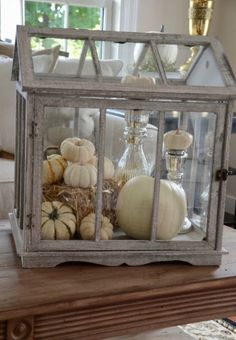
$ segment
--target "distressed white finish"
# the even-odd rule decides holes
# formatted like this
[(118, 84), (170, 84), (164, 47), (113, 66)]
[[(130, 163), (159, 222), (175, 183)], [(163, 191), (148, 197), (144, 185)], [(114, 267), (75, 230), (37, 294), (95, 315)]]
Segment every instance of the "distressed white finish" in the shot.
[[(229, 134), (236, 95), (235, 80), (221, 47), (215, 40), (205, 37), (142, 33), (88, 31), (67, 29), (39, 29), (19, 27), (13, 67), (13, 78), (18, 79), (17, 90), (17, 127), (18, 131), (17, 138), (15, 211), (10, 216), (15, 241), (24, 267), (39, 267), (54, 266), (65, 261), (83, 261), (112, 266), (116, 266), (125, 263), (129, 265), (140, 265), (152, 262), (180, 260), (197, 265), (220, 265), (222, 252), (221, 245), (222, 240), (225, 191), (225, 182), (216, 180), (216, 171), (228, 167)], [(130, 240), (117, 230), (113, 239), (109, 241), (100, 240), (101, 215), (102, 207), (101, 199), (102, 192), (106, 113), (107, 109), (138, 109), (159, 112), (159, 121), (156, 154), (154, 199), (153, 207), (158, 207), (158, 198), (162, 150), (164, 127), (164, 112), (181, 111), (187, 115), (191, 112), (212, 112), (216, 114), (216, 120), (210, 198), (206, 238), (195, 231), (195, 237), (184, 239), (180, 236), (170, 241), (156, 241), (156, 223), (158, 219), (158, 209), (153, 209), (150, 241)], [(42, 184), (43, 124), (44, 111), (47, 106), (56, 107), (100, 108), (99, 132), (98, 171), (95, 240), (45, 241), (40, 239)], [(111, 78), (103, 76), (95, 45), (96, 40), (120, 42), (139, 42), (151, 46), (159, 74), (159, 81), (157, 85), (145, 87), (134, 84), (121, 84), (119, 77)], [(200, 45), (211, 49), (221, 81), (219, 86), (212, 86), (191, 85), (191, 77), (197, 69), (192, 68), (186, 78), (186, 83), (167, 79), (156, 44), (173, 44)], [(64, 38), (84, 40), (84, 45), (76, 76), (71, 77), (65, 76), (56, 77), (44, 75), (34, 75), (30, 49), (30, 36)], [(82, 76), (85, 53), (90, 48), (96, 74), (95, 78), (86, 78)], [(200, 64), (203, 53), (195, 62)], [(134, 67), (133, 75), (138, 72)], [(146, 55), (144, 48), (142, 58)]]

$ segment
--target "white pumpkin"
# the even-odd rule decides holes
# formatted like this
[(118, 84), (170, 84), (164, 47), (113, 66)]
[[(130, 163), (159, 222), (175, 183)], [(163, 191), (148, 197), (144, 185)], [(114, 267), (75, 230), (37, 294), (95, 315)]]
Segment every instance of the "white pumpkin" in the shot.
[[(119, 194), (117, 202), (116, 213), (118, 224), (126, 234), (135, 239), (150, 239), (150, 235), (154, 186), (154, 178), (148, 176), (142, 175), (130, 179), (122, 188)], [(160, 180), (159, 212), (158, 216), (157, 235), (157, 239), (166, 240), (173, 238), (177, 235), (184, 221), (186, 214), (186, 199), (184, 191), (182, 188), (173, 182), (165, 180)]]
[[(166, 65), (170, 65), (175, 63), (177, 58), (178, 52), (178, 46), (174, 44), (158, 44), (158, 49), (161, 59), (165, 66)], [(144, 47), (144, 43), (137, 43), (135, 46), (133, 55), (134, 57), (134, 62), (136, 63)], [(151, 49), (149, 48), (146, 54), (144, 61), (147, 62), (151, 59), (153, 59), (153, 55)], [(161, 34), (161, 32), (151, 31), (147, 32), (150, 33), (156, 33)]]
[[(79, 232), (81, 236), (82, 239), (87, 240), (93, 240), (95, 235), (95, 215), (94, 213), (90, 213), (90, 214), (83, 218), (83, 219), (79, 228)], [(113, 233), (113, 226), (110, 222), (110, 221), (107, 217), (102, 215), (101, 218), (101, 222), (100, 239), (103, 240), (107, 240), (112, 239)]]
[(63, 178), (63, 174), (67, 166), (67, 162), (61, 155), (55, 154), (51, 154), (53, 155), (47, 156), (47, 160), (44, 160), (43, 163), (42, 184), (53, 184), (58, 182), (62, 180)]
[(165, 65), (167, 65), (174, 64), (177, 58), (178, 52), (178, 47), (177, 45), (169, 44), (161, 44), (157, 46), (162, 60)]
[(140, 76), (126, 75), (121, 79), (121, 83), (132, 84), (134, 84), (148, 86), (155, 84), (155, 79), (154, 79), (151, 77), (144, 77)]
[(61, 144), (60, 149), (62, 156), (67, 160), (73, 162), (77, 162), (81, 164), (85, 164), (91, 159), (95, 152), (95, 148), (92, 142), (86, 139), (82, 139), (75, 137), (73, 138), (68, 138), (64, 140)]
[[(104, 179), (106, 180), (110, 179), (114, 176), (115, 170), (113, 163), (109, 158), (105, 157), (104, 158)], [(93, 156), (89, 162), (89, 163), (93, 165), (97, 168), (98, 160), (99, 159), (95, 156)]]
[(73, 187), (88, 188), (89, 188), (96, 185), (97, 181), (97, 169), (91, 164), (87, 163), (86, 165), (82, 165), (78, 163), (71, 163), (67, 168), (65, 172), (64, 173), (64, 178), (65, 184)]
[(186, 150), (191, 145), (193, 140), (193, 136), (189, 133), (184, 130), (176, 129), (178, 130), (172, 130), (164, 134), (164, 140), (163, 138), (164, 144), (166, 149), (171, 150)]
[(72, 239), (74, 235), (76, 230), (76, 218), (71, 208), (63, 203), (58, 201), (51, 202), (47, 201), (42, 203), (41, 218), (41, 239), (46, 240), (67, 240)]

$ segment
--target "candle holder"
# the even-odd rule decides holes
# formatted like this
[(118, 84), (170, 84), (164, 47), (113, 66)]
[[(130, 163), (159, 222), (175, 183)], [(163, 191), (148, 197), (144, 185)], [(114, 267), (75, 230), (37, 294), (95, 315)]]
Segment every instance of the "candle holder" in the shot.
[[(166, 162), (167, 174), (167, 178), (171, 181), (175, 182), (178, 185), (184, 190), (182, 185), (182, 181), (184, 173), (184, 163), (187, 157), (187, 153), (186, 151), (192, 143), (193, 138), (190, 134), (183, 130), (178, 129), (175, 131), (171, 131), (167, 132), (164, 136), (164, 144), (166, 148), (165, 158)], [(190, 221), (186, 215), (183, 225), (178, 233), (182, 234), (190, 232), (192, 230), (192, 226)], [(186, 214), (187, 215), (187, 211)]]
[(124, 133), (124, 137), (126, 141), (126, 148), (123, 154), (118, 163), (115, 176), (119, 184), (119, 185), (123, 186), (129, 179), (135, 176), (142, 175), (149, 175), (149, 170), (148, 163), (145, 156), (142, 143), (144, 138), (147, 136), (147, 126), (149, 118), (149, 115), (146, 111), (138, 110), (130, 110), (127, 112), (125, 117), (127, 126), (125, 128)]
[[(177, 184), (184, 190), (182, 186), (182, 180), (184, 172), (183, 169), (184, 164), (186, 157), (187, 159), (187, 154), (185, 150), (169, 150), (165, 152), (166, 166), (168, 172), (167, 177), (169, 180), (174, 182)], [(182, 234), (190, 232), (192, 230), (192, 226), (190, 221), (187, 216), (186, 216), (183, 224), (179, 232), (180, 233)]]

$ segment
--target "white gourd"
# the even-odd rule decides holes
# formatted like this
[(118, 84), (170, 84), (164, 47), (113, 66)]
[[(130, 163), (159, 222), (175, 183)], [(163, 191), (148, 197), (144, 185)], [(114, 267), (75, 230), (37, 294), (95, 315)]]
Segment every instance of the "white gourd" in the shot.
[[(109, 158), (105, 157), (104, 158), (104, 179), (106, 180), (110, 179), (114, 176), (115, 170), (113, 163)], [(98, 160), (99, 159), (95, 156), (93, 156), (89, 162), (89, 163), (93, 165), (97, 168)]]
[(93, 165), (88, 163), (84, 165), (82, 165), (78, 163), (71, 163), (66, 169), (64, 173), (64, 178), (65, 184), (73, 187), (88, 188), (89, 188), (96, 185), (97, 181), (97, 170)]
[(176, 129), (178, 130), (172, 130), (164, 134), (164, 140), (163, 138), (164, 144), (166, 149), (171, 150), (186, 150), (191, 145), (193, 140), (193, 136), (189, 133), (184, 130)]
[(77, 162), (81, 164), (85, 164), (91, 159), (95, 152), (95, 148), (92, 142), (86, 139), (82, 139), (75, 137), (73, 138), (68, 138), (64, 140), (61, 144), (60, 149), (62, 156), (67, 160), (73, 162)]
[[(151, 222), (154, 185), (154, 178), (149, 176), (141, 175), (131, 179), (124, 185), (119, 194), (117, 202), (116, 213), (118, 224), (126, 234), (135, 239), (150, 239)], [(173, 182), (166, 180), (160, 180), (159, 212), (157, 230), (157, 239), (164, 240), (169, 240), (177, 235), (184, 221), (186, 214), (186, 197), (183, 189)]]
[[(93, 240), (95, 235), (95, 215), (94, 213), (90, 213), (90, 214), (83, 218), (80, 225), (79, 229), (79, 233), (80, 233), (82, 239), (87, 240)], [(110, 221), (107, 217), (102, 215), (101, 218), (101, 222), (100, 239), (103, 240), (108, 240), (112, 239), (113, 233), (113, 226), (110, 222)]]
[(51, 202), (47, 201), (42, 203), (41, 216), (41, 239), (46, 240), (67, 240), (71, 239), (75, 235), (76, 227), (76, 218), (71, 208), (63, 203), (58, 201)]
[(67, 166), (67, 162), (61, 155), (55, 154), (51, 154), (53, 155), (47, 156), (47, 160), (44, 160), (43, 163), (42, 184), (53, 184), (58, 182), (62, 180), (63, 178), (63, 174)]

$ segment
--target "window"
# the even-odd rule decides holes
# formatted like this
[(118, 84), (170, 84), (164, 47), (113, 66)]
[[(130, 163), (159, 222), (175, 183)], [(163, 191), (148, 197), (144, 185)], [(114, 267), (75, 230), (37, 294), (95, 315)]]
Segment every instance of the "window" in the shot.
[[(66, 0), (51, 2), (53, 1), (41, 0), (25, 0), (24, 13), (25, 24), (30, 26), (41, 27), (73, 28), (76, 29), (89, 29), (100, 30), (109, 29), (110, 24), (108, 19), (111, 15), (111, 0), (72, 0), (70, 1)], [(64, 41), (60, 41), (56, 39), (48, 39), (44, 41), (36, 38), (32, 42), (32, 48), (38, 49), (42, 47), (47, 48), (55, 45), (60, 44), (65, 51), (69, 52), (71, 57), (78, 56), (82, 47), (82, 43), (77, 41), (70, 40)], [(101, 51), (101, 46), (98, 46), (98, 51), (100, 56), (105, 53)]]
[[(14, 42), (15, 38), (16, 26), (18, 24), (28, 24), (32, 26), (43, 27), (63, 27), (80, 28), (108, 30), (112, 30), (112, 4), (114, 0), (0, 0), (0, 33), (1, 39)], [(73, 48), (69, 46), (68, 48), (72, 48), (73, 53)]]
[[(65, 27), (84, 28), (83, 24), (88, 25), (87, 28), (98, 28), (104, 30), (127, 31), (136, 31), (137, 21), (139, 10), (139, 2), (142, 0), (0, 0), (0, 35), (1, 39), (11, 41), (14, 43), (17, 24), (21, 25), (27, 22), (35, 26), (39, 24), (42, 28), (42, 24), (59, 27)], [(100, 52), (100, 57), (105, 58), (113, 58), (128, 59), (133, 52), (124, 50), (121, 45), (117, 47), (111, 46), (104, 44)], [(79, 16), (75, 11), (82, 13), (84, 10), (87, 14), (85, 16), (86, 20), (78, 20)], [(99, 14), (99, 20), (88, 20), (95, 13)], [(60, 43), (63, 49), (68, 49), (69, 47)], [(46, 17), (42, 10), (45, 6), (46, 10)], [(74, 48), (72, 48), (71, 57), (74, 52)], [(76, 13), (75, 17), (72, 13)], [(33, 19), (35, 23), (32, 24)], [(35, 48), (40, 47), (36, 45)]]

